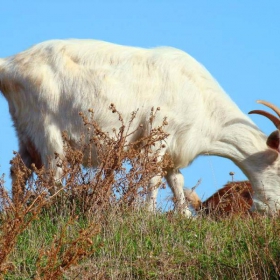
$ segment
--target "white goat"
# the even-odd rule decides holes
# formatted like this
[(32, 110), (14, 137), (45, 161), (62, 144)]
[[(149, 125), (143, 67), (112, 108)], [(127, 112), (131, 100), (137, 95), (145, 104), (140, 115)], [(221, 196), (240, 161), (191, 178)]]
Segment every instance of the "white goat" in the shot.
[[(191, 213), (187, 208), (183, 190), (184, 181), (179, 169), (188, 165), (199, 155), (207, 154), (220, 156), (228, 158), (241, 168), (250, 181), (254, 190), (254, 209), (275, 213), (280, 207), (280, 181), (279, 134), (278, 130), (269, 137), (266, 146), (266, 137), (254, 124), (231, 100), (205, 68), (185, 52), (172, 48), (145, 49), (122, 46), (95, 40), (55, 40), (41, 43), (19, 54), (0, 60), (0, 89), (8, 102), (10, 111), (19, 140), (19, 152), (27, 167), (33, 162), (39, 167), (48, 163), (48, 158), (56, 152), (63, 155), (62, 131), (67, 131), (73, 143), (77, 142), (81, 134), (83, 127), (78, 113), (92, 108), (95, 113), (95, 119), (103, 130), (110, 132), (118, 123), (107, 108), (113, 102), (123, 116), (125, 121), (129, 119), (132, 111), (138, 109), (138, 118), (131, 130), (141, 124), (147, 125), (152, 105), (161, 109), (157, 118), (159, 123), (166, 116), (169, 123), (165, 131), (170, 134), (166, 141), (166, 146), (162, 153), (168, 152), (171, 156), (175, 167), (167, 171), (166, 179), (174, 194), (178, 207), (187, 215)], [(147, 199), (150, 209), (154, 209), (157, 193), (157, 189), (151, 189)], [(159, 178), (154, 178), (151, 183), (151, 187), (158, 182)], [(55, 167), (54, 160), (50, 164)], [(60, 176), (58, 169), (56, 176)], [(91, 163), (96, 166), (96, 161)]]

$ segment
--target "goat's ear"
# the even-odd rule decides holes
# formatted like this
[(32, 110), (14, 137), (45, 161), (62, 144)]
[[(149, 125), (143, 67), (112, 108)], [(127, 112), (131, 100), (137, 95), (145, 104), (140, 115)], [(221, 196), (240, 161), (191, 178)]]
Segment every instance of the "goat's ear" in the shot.
[(279, 130), (275, 130), (277, 131), (272, 132), (269, 136), (266, 143), (268, 147), (269, 147), (280, 152), (280, 146), (279, 148), (280, 142), (280, 134)]

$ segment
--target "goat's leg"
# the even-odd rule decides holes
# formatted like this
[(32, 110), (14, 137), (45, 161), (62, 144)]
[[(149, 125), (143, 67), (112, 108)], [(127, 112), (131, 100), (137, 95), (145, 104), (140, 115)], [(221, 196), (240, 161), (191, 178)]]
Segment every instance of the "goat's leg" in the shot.
[(160, 184), (161, 178), (160, 176), (155, 176), (157, 177), (154, 177), (150, 180), (149, 185), (148, 191), (146, 199), (147, 206), (149, 211), (154, 212), (155, 212), (157, 207), (157, 203), (158, 185)]
[(172, 170), (168, 170), (167, 174), (165, 177), (167, 181), (168, 184), (172, 190), (174, 197), (175, 201), (175, 207), (177, 211), (187, 216), (189, 218), (192, 214), (187, 205), (185, 198), (183, 189), (184, 183), (184, 178), (181, 172), (177, 169), (170, 169)]
[(40, 146), (39, 150), (41, 151), (42, 161), (45, 166), (50, 169), (54, 171), (54, 181), (50, 181), (49, 191), (52, 196), (55, 192), (58, 186), (61, 186), (62, 169), (61, 168), (57, 166), (57, 159), (55, 159), (55, 153), (57, 153), (62, 159), (64, 155), (64, 153), (63, 140), (60, 129), (58, 127), (51, 125), (53, 126), (45, 126), (49, 129), (48, 130), (44, 132), (44, 136), (41, 139)]

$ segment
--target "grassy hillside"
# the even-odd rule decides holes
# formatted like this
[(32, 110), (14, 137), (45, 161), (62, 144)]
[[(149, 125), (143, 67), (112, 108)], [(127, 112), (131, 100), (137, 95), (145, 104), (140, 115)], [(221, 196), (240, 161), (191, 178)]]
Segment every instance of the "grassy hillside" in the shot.
[[(17, 245), (9, 257), (9, 262), (14, 269), (7, 273), (5, 279), (32, 279), (37, 275), (39, 279), (56, 279), (53, 273), (62, 263), (62, 258), (66, 263), (65, 253), (71, 246), (73, 254), (82, 247), (81, 243), (75, 248), (75, 242), (78, 232), (93, 225), (94, 233), (84, 248), (87, 252), (82, 259), (65, 269), (63, 279), (280, 279), (280, 225), (279, 218), (269, 218), (258, 216), (253, 218), (247, 217), (234, 217), (218, 220), (208, 217), (199, 217), (190, 220), (173, 213), (158, 213), (154, 215), (144, 211), (112, 209), (101, 216), (83, 218), (67, 223), (70, 215), (62, 214), (55, 216), (52, 210), (42, 212), (38, 220), (34, 220), (28, 229), (18, 236)], [(51, 266), (47, 261), (48, 257), (51, 261)], [(37, 261), (40, 255), (41, 260)], [(71, 254), (68, 252), (69, 259)]]

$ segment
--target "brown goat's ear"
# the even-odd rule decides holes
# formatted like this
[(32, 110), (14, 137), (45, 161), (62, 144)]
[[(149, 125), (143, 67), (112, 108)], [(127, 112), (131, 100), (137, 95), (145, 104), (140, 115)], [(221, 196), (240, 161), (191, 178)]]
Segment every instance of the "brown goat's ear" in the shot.
[(277, 131), (272, 132), (269, 136), (266, 143), (268, 147), (269, 147), (280, 152), (280, 146), (279, 148), (280, 140), (280, 134), (279, 130), (275, 130)]

